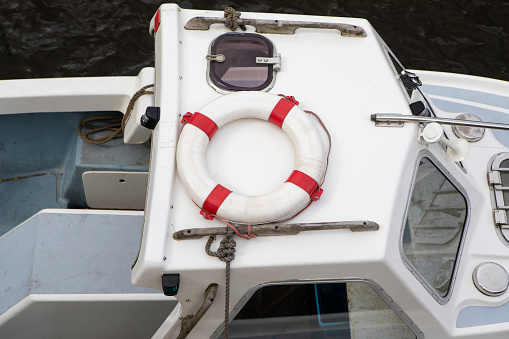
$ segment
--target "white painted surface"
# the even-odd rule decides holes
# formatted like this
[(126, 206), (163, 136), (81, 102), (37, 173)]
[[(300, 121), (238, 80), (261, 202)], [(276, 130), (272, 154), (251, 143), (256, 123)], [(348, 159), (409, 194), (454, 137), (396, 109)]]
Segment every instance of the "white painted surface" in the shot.
[(136, 256), (140, 241), (143, 218), (143, 212), (126, 211), (79, 210), (48, 209), (42, 211), (0, 238), (0, 338), (148, 338), (155, 332), (176, 305), (176, 299), (164, 296), (160, 291), (133, 286), (130, 282), (130, 267)]
[(136, 91), (135, 86), (137, 81), (136, 77), (94, 77), (89, 78), (66, 78), (44, 79), (12, 80), (0, 80), (0, 114), (26, 113), (37, 112), (61, 112), (84, 111), (125, 111), (131, 96)]
[(143, 339), (151, 337), (157, 330), (160, 324), (178, 303), (175, 299), (156, 294), (152, 295), (140, 294), (134, 295), (112, 294), (107, 295), (73, 294), (62, 295), (46, 294), (31, 294), (24, 299), (0, 317), (0, 338), (84, 338), (136, 338)]
[(84, 189), (88, 206), (92, 208), (105, 209), (138, 210), (143, 210), (145, 206), (145, 200), (147, 188), (148, 176), (148, 172), (104, 171), (89, 171), (82, 174)]
[[(146, 94), (141, 96), (140, 96), (133, 106), (133, 110), (126, 122), (123, 139), (126, 144), (137, 144), (145, 142), (151, 137), (152, 130), (146, 128), (141, 125), (140, 120), (145, 113), (148, 106), (154, 106), (154, 94)], [(142, 69), (137, 78), (136, 86), (138, 90), (147, 85), (155, 84), (155, 69), (151, 67)], [(156, 90), (154, 86), (145, 90), (154, 92)], [(124, 109), (124, 113), (127, 107), (127, 105)]]

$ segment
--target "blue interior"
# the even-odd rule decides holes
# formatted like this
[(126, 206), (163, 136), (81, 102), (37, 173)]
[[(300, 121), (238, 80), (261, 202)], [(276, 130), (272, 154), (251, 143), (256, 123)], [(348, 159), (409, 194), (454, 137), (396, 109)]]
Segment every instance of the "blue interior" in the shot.
[(36, 113), (0, 115), (0, 236), (38, 212), (45, 208), (87, 208), (82, 179), (82, 174), (87, 171), (123, 171), (148, 171), (150, 147), (148, 144), (134, 145), (124, 145), (121, 136), (103, 145), (94, 145), (84, 142), (77, 133), (77, 126), (82, 119), (90, 116), (114, 114), (118, 112), (67, 112), (63, 113)]

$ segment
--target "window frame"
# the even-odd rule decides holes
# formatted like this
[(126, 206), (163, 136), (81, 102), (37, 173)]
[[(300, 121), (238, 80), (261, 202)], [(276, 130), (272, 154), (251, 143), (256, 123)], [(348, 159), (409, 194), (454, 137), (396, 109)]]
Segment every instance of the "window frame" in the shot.
[[(211, 74), (212, 71), (211, 66), (213, 61), (208, 59), (207, 64), (206, 75), (208, 85), (219, 93), (226, 94), (233, 93), (241, 91), (263, 91), (267, 92), (271, 90), (275, 83), (276, 79), (276, 72), (272, 64), (266, 64), (271, 74), (271, 79), (263, 84), (255, 88), (249, 89), (237, 87), (238, 86), (229, 85), (230, 89), (221, 87), (212, 79)], [(272, 55), (268, 57), (275, 57), (277, 53), (276, 47), (272, 41), (262, 34), (246, 32), (229, 32), (216, 36), (211, 42), (208, 49), (208, 55), (213, 55), (212, 51), (214, 46), (218, 39), (224, 39), (228, 36), (235, 36), (233, 35), (242, 36), (256, 36), (260, 38), (266, 42), (272, 47), (271, 50)]]
[[(441, 305), (446, 305), (451, 298), (454, 289), (458, 268), (460, 264), (464, 245), (466, 240), (466, 236), (470, 222), (471, 212), (471, 204), (466, 190), (454, 176), (447, 169), (430, 151), (424, 149), (419, 152), (415, 163), (410, 187), (408, 195), (400, 233), (399, 244), (400, 255), (403, 262), (407, 268), (435, 300)], [(464, 198), (466, 205), (466, 215), (456, 257), (449, 287), (447, 294), (443, 298), (437, 291), (412, 264), (405, 254), (403, 247), (403, 238), (410, 207), (412, 195), (414, 190), (416, 180), (420, 162), (423, 158), (427, 158), (437, 169), (455, 188)]]
[[(417, 339), (424, 339), (424, 334), (403, 310), (377, 283), (370, 279), (354, 278), (349, 278), (345, 279), (319, 279), (274, 281), (261, 283), (251, 288), (243, 295), (235, 306), (230, 312), (229, 316), (230, 322), (232, 321), (247, 303), (254, 294), (260, 289), (268, 286), (281, 285), (314, 284), (339, 283), (351, 283), (355, 282), (368, 284), (374, 291), (415, 335)], [(224, 320), (213, 333), (210, 337), (212, 339), (218, 339), (224, 330)]]

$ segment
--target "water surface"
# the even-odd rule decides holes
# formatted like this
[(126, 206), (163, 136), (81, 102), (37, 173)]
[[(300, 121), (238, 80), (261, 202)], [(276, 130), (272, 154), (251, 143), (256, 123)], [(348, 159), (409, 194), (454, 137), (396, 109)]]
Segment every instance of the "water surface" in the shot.
[[(79, 76), (136, 75), (141, 68), (154, 65), (153, 40), (148, 33), (148, 24), (152, 16), (162, 2), (153, 0), (26, 0), (19, 1), (0, 0), (0, 79)], [(509, 80), (508, 60), (509, 42), (509, 2), (485, 0), (458, 1), (442, 0), (377, 0), (373, 1), (323, 0), (314, 1), (306, 0), (267, 0), (232, 2), (204, 0), (192, 2), (194, 8), (223, 10), (228, 4), (240, 11), (274, 12), (334, 16), (347, 16), (367, 18), (407, 68), (454, 72)]]

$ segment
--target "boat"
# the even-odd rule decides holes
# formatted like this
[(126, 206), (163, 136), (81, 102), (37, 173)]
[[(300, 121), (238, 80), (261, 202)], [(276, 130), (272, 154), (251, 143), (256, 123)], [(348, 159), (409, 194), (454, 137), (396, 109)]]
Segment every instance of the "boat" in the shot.
[(509, 82), (466, 75), (406, 69), (366, 19), (285, 14), (185, 9), (175, 4), (163, 4), (156, 12), (148, 28), (155, 41), (155, 66), (142, 69), (137, 76), (14, 80), (0, 80), (0, 338), (445, 338), (506, 338), (509, 334), (509, 226), (507, 197), (509, 174)]

